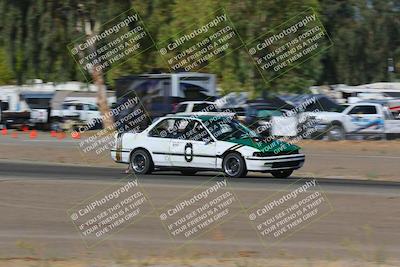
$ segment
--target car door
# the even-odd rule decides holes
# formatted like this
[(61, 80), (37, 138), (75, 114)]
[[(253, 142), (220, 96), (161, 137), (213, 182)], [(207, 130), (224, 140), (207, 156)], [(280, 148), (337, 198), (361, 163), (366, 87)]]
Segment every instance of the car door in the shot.
[(171, 162), (173, 166), (182, 167), (202, 168), (213, 169), (216, 167), (216, 144), (208, 132), (199, 120), (189, 119), (179, 121), (175, 128), (178, 132), (171, 141), (170, 148)]
[(84, 105), (83, 104), (77, 103), (78, 104), (74, 104), (76, 112), (79, 114), (79, 119), (85, 122), (86, 122), (88, 118), (87, 119), (87, 114), (84, 109)]
[(384, 133), (384, 119), (382, 115), (378, 111), (377, 106), (373, 105), (357, 105), (352, 108), (348, 113), (350, 117), (351, 123), (351, 131), (355, 133)]
[(85, 104), (85, 108), (84, 108), (87, 115), (87, 120), (90, 121), (94, 119), (97, 119), (101, 117), (99, 112), (97, 106), (96, 106), (92, 104)]
[(171, 138), (173, 134), (173, 127), (175, 123), (176, 119), (170, 118), (172, 119), (163, 119), (158, 122), (149, 132), (146, 139), (146, 144), (144, 144), (148, 149), (151, 152), (154, 164), (158, 166), (172, 166), (170, 155), (170, 148)]
[[(77, 109), (77, 108), (76, 104), (64, 104), (63, 117), (67, 117), (71, 118), (80, 119), (80, 113)], [(66, 112), (64, 111), (67, 110)]]
[(397, 137), (400, 133), (400, 120), (394, 118), (394, 117), (387, 108), (384, 108), (383, 110), (385, 118), (385, 133), (390, 134), (396, 134)]

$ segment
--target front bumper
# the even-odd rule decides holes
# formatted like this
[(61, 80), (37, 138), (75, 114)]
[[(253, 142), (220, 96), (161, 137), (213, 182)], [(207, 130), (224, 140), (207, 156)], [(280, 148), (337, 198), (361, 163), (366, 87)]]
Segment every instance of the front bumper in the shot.
[(293, 170), (301, 168), (303, 166), (305, 159), (305, 154), (295, 154), (293, 155), (272, 156), (266, 157), (258, 157), (250, 156), (245, 158), (246, 162), (247, 169), (250, 171), (258, 171), (265, 172), (277, 170), (289, 170), (289, 169)]

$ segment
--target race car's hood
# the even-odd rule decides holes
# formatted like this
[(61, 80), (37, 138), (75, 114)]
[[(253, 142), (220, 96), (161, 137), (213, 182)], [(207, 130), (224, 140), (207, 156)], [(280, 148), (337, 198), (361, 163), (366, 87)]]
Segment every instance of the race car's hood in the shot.
[(242, 139), (230, 139), (228, 142), (239, 144), (255, 148), (263, 152), (274, 152), (278, 151), (283, 152), (289, 152), (301, 149), (298, 146), (284, 142), (278, 140), (274, 140), (270, 142), (263, 141), (258, 139), (244, 138), (240, 138)]

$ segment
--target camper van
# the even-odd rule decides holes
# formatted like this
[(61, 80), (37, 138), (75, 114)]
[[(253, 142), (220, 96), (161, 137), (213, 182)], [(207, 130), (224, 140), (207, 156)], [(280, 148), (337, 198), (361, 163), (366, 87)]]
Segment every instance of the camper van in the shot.
[(31, 125), (31, 110), (23, 97), (21, 97), (20, 90), (17, 86), (4, 86), (1, 88), (0, 101), (0, 128), (19, 128), (25, 125)]

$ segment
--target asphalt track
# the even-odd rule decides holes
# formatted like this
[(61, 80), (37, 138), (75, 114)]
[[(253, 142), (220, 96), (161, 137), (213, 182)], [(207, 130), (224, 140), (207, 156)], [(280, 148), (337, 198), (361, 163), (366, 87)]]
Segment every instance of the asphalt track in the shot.
[[(4, 160), (0, 162), (0, 178), (11, 177), (15, 178), (42, 179), (63, 179), (86, 180), (95, 180), (112, 181), (126, 176), (123, 165), (119, 168), (103, 167), (77, 166), (66, 164), (53, 164), (33, 163), (9, 161)], [(250, 172), (245, 178), (232, 179), (231, 182), (240, 184), (249, 185), (254, 184), (258, 186), (283, 185), (290, 184), (299, 179), (304, 178), (315, 178), (320, 185), (331, 186), (336, 188), (349, 189), (369, 189), (373, 191), (376, 189), (391, 189), (398, 192), (400, 189), (400, 182), (344, 179), (340, 178), (336, 179), (332, 178), (304, 177), (294, 175), (285, 179), (281, 179), (273, 178), (267, 175), (261, 176)], [(152, 183), (164, 182), (168, 183), (173, 182), (182, 182), (187, 183), (210, 179), (219, 174), (218, 172), (200, 172), (196, 175), (188, 176), (181, 175), (180, 172), (168, 171), (157, 171), (152, 174), (138, 177)]]
[[(32, 252), (24, 247), (32, 247), (48, 257), (79, 257), (83, 255), (92, 255), (106, 257), (113, 255), (118, 251), (132, 251), (133, 255), (164, 255), (190, 253), (215, 256), (222, 255), (236, 256), (243, 254), (267, 257), (352, 258), (365, 258), (373, 260), (380, 257), (400, 259), (400, 199), (400, 183), (390, 182), (316, 178), (317, 183), (326, 195), (332, 208), (329, 213), (296, 232), (288, 238), (267, 245), (262, 244), (250, 225), (246, 216), (237, 216), (225, 222), (205, 235), (187, 244), (171, 240), (162, 226), (157, 212), (146, 216), (141, 221), (130, 226), (92, 248), (87, 249), (66, 213), (69, 208), (100, 191), (111, 184), (117, 183), (126, 176), (123, 168), (108, 168), (75, 166), (60, 164), (43, 164), (20, 162), (0, 161), (0, 257), (26, 256)], [(161, 208), (168, 202), (215, 177), (218, 173), (202, 173), (192, 176), (183, 176), (177, 172), (160, 172), (149, 175), (138, 177), (157, 210)], [(229, 179), (229, 183), (245, 207), (250, 207), (261, 200), (274, 195), (300, 179), (313, 177), (292, 177), (288, 179), (277, 179), (270, 177), (261, 177), (250, 174), (247, 178)]]

